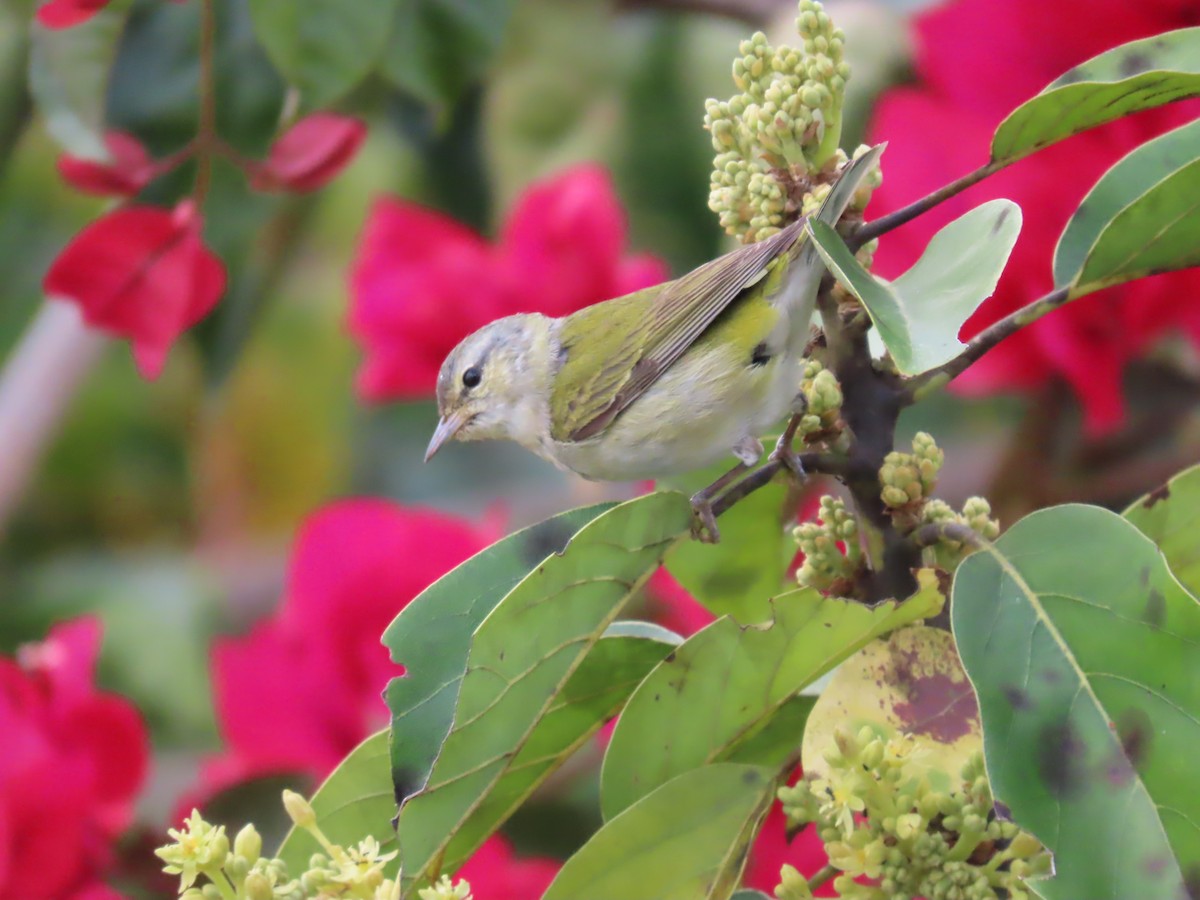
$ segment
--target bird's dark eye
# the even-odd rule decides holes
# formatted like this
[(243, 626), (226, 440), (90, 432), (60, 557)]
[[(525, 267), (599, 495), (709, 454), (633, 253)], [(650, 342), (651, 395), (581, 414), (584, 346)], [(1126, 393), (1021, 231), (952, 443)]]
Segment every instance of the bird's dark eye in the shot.
[(462, 377), (462, 381), (465, 387), (472, 388), (476, 386), (481, 382), (482, 374), (480, 368), (473, 366), (464, 371)]

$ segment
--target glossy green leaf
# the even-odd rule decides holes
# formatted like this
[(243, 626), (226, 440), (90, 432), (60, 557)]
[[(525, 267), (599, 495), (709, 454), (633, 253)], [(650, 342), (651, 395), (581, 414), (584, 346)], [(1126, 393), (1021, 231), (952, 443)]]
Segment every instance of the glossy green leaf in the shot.
[(1012, 112), (999, 126), (992, 140), (992, 160), (1005, 164), (1078, 133), (1129, 114), (1200, 94), (1200, 28), (1188, 28), (1125, 44), (1101, 54), (1066, 72), (1035, 96)]
[(713, 762), (736, 758), (743, 762), (777, 766), (796, 751), (801, 737), (796, 716), (782, 718), (783, 728), (774, 728), (774, 720), (799, 691), (870, 641), (892, 629), (937, 614), (943, 603), (931, 571), (921, 573), (922, 589), (905, 602), (888, 601), (873, 607), (837, 598), (825, 598), (810, 589), (795, 590), (773, 599), (774, 619), (766, 624), (742, 627), (726, 616), (694, 635), (656, 667), (634, 693), (619, 720), (603, 763), (600, 804), (606, 819), (614, 817), (654, 789), (681, 774)]
[(980, 748), (982, 739), (978, 709), (972, 688), (961, 666), (949, 631), (920, 624), (898, 630), (884, 638), (872, 641), (838, 667), (828, 685), (817, 700), (804, 731), (802, 758), (804, 772), (815, 776), (828, 774), (825, 752), (836, 748), (835, 735), (839, 730), (855, 736), (864, 725), (885, 739), (900, 734), (911, 736), (917, 749), (911, 762), (927, 776), (933, 789), (949, 793), (957, 785), (964, 764)]
[(604, 825), (580, 851), (567, 861), (541, 900), (727, 900), (737, 886), (752, 836), (774, 797), (775, 782), (769, 770), (758, 767), (724, 763), (691, 770), (666, 783)]
[[(1153, 274), (1181, 269), (1200, 264), (1200, 244), (1195, 237), (1200, 224), (1200, 158), (1194, 158), (1191, 162), (1168, 174), (1118, 212), (1107, 222), (1084, 258), (1081, 269), (1070, 285), (1070, 297), (1077, 297), (1105, 287)], [(1187, 140), (1195, 140), (1194, 132), (1186, 135)]]
[(87, 21), (67, 29), (48, 29), (36, 24), (32, 25), (29, 80), (30, 91), (52, 137), (66, 150), (74, 155), (97, 161), (106, 161), (109, 153), (103, 141), (106, 88), (126, 15), (124, 11), (104, 9)]
[(764, 892), (752, 889), (744, 889), (736, 892), (732, 895), (731, 900), (773, 900)]
[(601, 504), (560, 514), (503, 538), (450, 571), (411, 601), (385, 630), (382, 639), (393, 661), (406, 667), (406, 675), (390, 680), (385, 699), (392, 714), (391, 769), (397, 797), (404, 798), (424, 787), (434, 760), (452, 724), (472, 638), (477, 627), (513, 587), (550, 555), (561, 551), (578, 530), (614, 505)]
[(1166, 484), (1134, 502), (1122, 515), (1155, 544), (1164, 555), (1173, 574), (1194, 596), (1200, 598), (1200, 466), (1195, 466), (1173, 477)]
[(960, 656), (977, 693), (983, 725), (985, 753), (993, 791), (1015, 822), (1038, 837), (1054, 854), (1056, 876), (1035, 885), (1045, 900), (1181, 900), (1200, 880), (1200, 769), (1194, 762), (1200, 741), (1200, 606), (1174, 579), (1158, 549), (1129, 522), (1104, 509), (1071, 504), (1037, 512), (1018, 522), (989, 549), (973, 554), (959, 567), (953, 587), (952, 620)]
[[(390, 821), (395, 812), (395, 803), (389, 775), (388, 733), (385, 729), (369, 737), (351, 752), (326, 779), (310, 800), (322, 831), (331, 841), (342, 846), (354, 846), (368, 835), (377, 838), (384, 853), (395, 849), (396, 837)], [(309, 857), (322, 849), (314, 838), (304, 830), (291, 828), (281, 845), (278, 854), (288, 866), (289, 872), (298, 873), (307, 870)], [(387, 868), (388, 875), (394, 875), (400, 864), (394, 859)]]
[(963, 323), (993, 292), (1019, 234), (1022, 220), (1020, 208), (1010, 200), (998, 199), (982, 204), (939, 230), (913, 267), (888, 285), (871, 275), (856, 259), (837, 233), (822, 222), (809, 221), (809, 233), (834, 277), (863, 303), (899, 371), (914, 376), (934, 368), (957, 356), (964, 346), (956, 337)]
[[(399, 833), (407, 892), (440, 872), (455, 869), (573, 749), (599, 726), (598, 707), (624, 699), (612, 686), (618, 680), (609, 661), (586, 662), (590, 652), (605, 653), (601, 635), (659, 565), (666, 551), (690, 530), (691, 507), (682, 495), (667, 491), (636, 498), (603, 513), (581, 529), (559, 555), (549, 557), (505, 596), (474, 632), (451, 728), (437, 755), (427, 783), (400, 808)], [(639, 676), (635, 671), (620, 690), (628, 691)], [(581, 686), (589, 671), (596, 675)]]
[(311, 108), (326, 106), (356, 86), (376, 66), (387, 46), (400, 0), (302, 0), (248, 0), (257, 36), (274, 63), (287, 80), (300, 90), (304, 104)]
[(394, 29), (383, 63), (383, 73), (393, 84), (432, 105), (447, 105), (453, 102), (486, 71), (503, 37), (514, 0), (398, 0)]
[[(788, 558), (795, 555), (795, 543), (783, 526), (788, 487), (782, 477), (747, 497), (722, 515), (719, 521), (721, 541), (714, 545), (694, 541), (682, 543), (668, 557), (666, 567), (672, 576), (699, 602), (715, 615), (729, 615), (744, 624), (762, 621), (771, 615), (770, 599), (783, 585)], [(728, 462), (702, 472), (665, 480), (667, 486), (692, 494), (711, 482), (730, 467)]]
[[(1161, 182), (1200, 156), (1200, 121), (1194, 121), (1145, 143), (1128, 154), (1107, 171), (1085, 197), (1065, 228), (1056, 247), (1053, 267), (1055, 284), (1060, 287), (1070, 285), (1082, 271), (1091, 249), (1107, 226), (1126, 207), (1135, 202)], [(1153, 235), (1146, 233), (1147, 241)]]

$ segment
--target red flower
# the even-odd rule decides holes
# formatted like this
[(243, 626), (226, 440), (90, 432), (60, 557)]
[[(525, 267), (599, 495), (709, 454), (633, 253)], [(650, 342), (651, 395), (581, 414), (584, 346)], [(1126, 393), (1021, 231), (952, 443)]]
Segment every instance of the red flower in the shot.
[(60, 155), (57, 165), (58, 171), (63, 179), (78, 190), (89, 194), (133, 197), (157, 175), (157, 167), (139, 141), (130, 134), (119, 131), (108, 131), (104, 139), (111, 161), (99, 162), (67, 154)]
[[(791, 865), (803, 875), (810, 878), (828, 862), (824, 847), (814, 827), (806, 827), (789, 841), (786, 835), (786, 818), (777, 800), (769, 812), (752, 848), (743, 879), (744, 886), (763, 891), (772, 896), (774, 888), (780, 883), (780, 870), (784, 864)], [(831, 881), (815, 892), (816, 897), (836, 897)]]
[(471, 884), (471, 895), (474, 900), (527, 900), (541, 896), (557, 874), (560, 864), (550, 859), (535, 857), (522, 858), (515, 855), (506, 839), (499, 835), (495, 835), (486, 841), (455, 875), (454, 879), (464, 878)]
[[(884, 185), (876, 192), (871, 211), (874, 216), (894, 210), (980, 165), (988, 157), (991, 134), (1004, 116), (1067, 69), (1119, 43), (1200, 22), (1195, 4), (1172, 0), (1130, 5), (1122, 0), (1067, 0), (1053, 5), (1026, 0), (1000, 4), (987, 0), (961, 0), (937, 8), (917, 19), (919, 85), (887, 91), (877, 107), (871, 131), (872, 141), (888, 140)], [(1074, 303), (1002, 343), (955, 382), (958, 388), (975, 394), (1035, 388), (1054, 376), (1066, 379), (1082, 399), (1088, 428), (1095, 433), (1118, 424), (1123, 415), (1120, 382), (1123, 366), (1171, 327), (1182, 327), (1200, 336), (1200, 310), (1178, 299), (1200, 291), (1200, 275), (1190, 271), (1110, 289)], [(938, 227), (991, 197), (1009, 197), (1025, 211), (1023, 231), (995, 295), (965, 324), (963, 338), (1052, 289), (1051, 263), (1055, 244), (1070, 215), (1093, 184), (1120, 156), (1157, 134), (1190, 119), (1195, 113), (1175, 105), (1091, 131), (1030, 157), (881, 240), (876, 258), (879, 274), (892, 278), (913, 262)]]
[(316, 190), (336, 176), (355, 156), (367, 133), (366, 125), (359, 119), (329, 113), (315, 113), (299, 120), (274, 142), (267, 161), (251, 170), (251, 184), (256, 190), (283, 190), (302, 192)]
[(625, 223), (609, 177), (601, 167), (589, 164), (574, 167), (554, 178), (531, 186), (511, 213), (494, 245), (440, 213), (395, 198), (378, 199), (367, 219), (351, 278), (350, 329), (364, 346), (367, 358), (357, 380), (362, 397), (374, 401), (431, 395), (442, 360), (463, 337), (497, 317), (520, 312), (540, 312), (559, 317), (589, 304), (657, 283), (667, 275), (662, 263), (646, 255), (624, 256)]
[(200, 216), (189, 202), (171, 211), (145, 206), (126, 206), (97, 219), (76, 236), (55, 260), (45, 278), (44, 289), (48, 296), (78, 303), (88, 325), (127, 337), (132, 342), (135, 361), (144, 377), (153, 379), (160, 373), (170, 346), (181, 333), (204, 317), (217, 302), (225, 288), (225, 271), (220, 261), (202, 242)]
[(16, 660), (0, 657), (0, 837), (0, 896), (36, 900), (119, 900), (101, 881), (112, 843), (130, 821), (134, 801), (146, 773), (149, 755), (147, 732), (135, 708), (121, 697), (97, 691), (92, 680), (102, 631), (95, 619), (80, 619), (55, 627), (43, 643), (22, 648)]
[(387, 724), (387, 710), (380, 695), (390, 678), (403, 670), (391, 663), (379, 639), (387, 624), (410, 600), (441, 575), (488, 544), (492, 537), (457, 519), (430, 511), (410, 509), (383, 500), (358, 499), (336, 502), (313, 515), (301, 529), (292, 558), (282, 608), (243, 637), (217, 641), (211, 658), (218, 720), (229, 750), (208, 769), (209, 780), (226, 784), (269, 772), (306, 772), (315, 780), (324, 777), (364, 737)]
[(111, 0), (50, 0), (37, 9), (36, 18), (42, 26), (52, 29), (61, 29), (73, 26), (86, 21), (106, 6)]

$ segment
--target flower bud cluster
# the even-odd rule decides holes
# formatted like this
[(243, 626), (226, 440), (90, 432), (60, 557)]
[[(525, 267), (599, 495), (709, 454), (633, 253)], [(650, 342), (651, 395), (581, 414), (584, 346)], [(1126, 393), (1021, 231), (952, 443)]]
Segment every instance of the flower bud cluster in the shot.
[[(825, 753), (828, 774), (823, 777), (807, 776), (793, 787), (782, 788), (778, 793), (791, 826), (812, 825), (822, 839), (831, 864), (842, 873), (833, 881), (839, 896), (848, 900), (1000, 900), (1031, 900), (1024, 878), (1049, 873), (1049, 858), (1036, 840), (996, 814), (981, 754), (976, 753), (962, 769), (958, 790), (945, 793), (933, 790), (923, 766), (913, 763), (920, 752), (912, 738), (902, 735), (885, 741), (867, 727), (854, 736), (835, 732), (835, 746)], [(785, 873), (781, 873), (780, 898), (791, 888)], [(858, 878), (869, 879), (872, 883), (860, 884)]]
[[(282, 801), (295, 826), (310, 833), (323, 849), (310, 857), (306, 871), (292, 878), (282, 859), (262, 857), (262, 840), (252, 824), (244, 827), (236, 837), (231, 848), (223, 826), (212, 826), (195, 809), (180, 829), (167, 832), (174, 842), (154, 851), (166, 864), (163, 871), (180, 877), (180, 900), (397, 900), (400, 894), (400, 879), (385, 876), (386, 865), (398, 855), (396, 851), (384, 853), (375, 837), (367, 837), (354, 847), (342, 847), (331, 842), (319, 828), (312, 806), (300, 795), (286, 790)], [(454, 885), (445, 877), (433, 887), (419, 891), (420, 900), (470, 900), (470, 886), (463, 880)]]
[(800, 388), (806, 403), (805, 410), (797, 430), (798, 435), (805, 440), (824, 438), (838, 429), (843, 396), (839, 382), (833, 372), (825, 368), (820, 361), (811, 358), (805, 361)]
[[(988, 541), (994, 540), (999, 536), (1000, 528), (998, 520), (992, 517), (990, 503), (983, 497), (971, 497), (965, 502), (961, 513), (956, 512), (948, 503), (940, 500), (930, 500), (921, 511), (921, 524), (942, 525), (952, 524), (965, 526)], [(961, 560), (974, 548), (961, 541), (943, 536), (928, 552), (933, 552), (935, 565), (952, 572)]]
[(858, 538), (857, 521), (843, 500), (826, 495), (821, 498), (817, 522), (805, 522), (793, 529), (793, 536), (806, 559), (795, 575), (801, 587), (811, 587), (821, 592), (840, 596), (849, 594), (855, 578), (863, 564), (862, 551)]
[(944, 453), (936, 444), (932, 436), (925, 432), (918, 432), (913, 438), (913, 453), (890, 452), (886, 457), (879, 474), (882, 487), (882, 499), (885, 505), (893, 510), (916, 509), (931, 496), (936, 484), (938, 473), (944, 461)]
[(807, 202), (803, 197), (812, 185), (830, 182), (846, 155), (838, 153), (845, 85), (851, 71), (844, 58), (844, 37), (817, 0), (800, 0), (797, 29), (802, 39), (802, 48), (772, 47), (761, 31), (741, 43), (733, 68), (733, 80), (740, 93), (727, 101), (709, 100), (706, 105), (705, 127), (710, 131), (715, 154), (709, 204), (727, 231), (750, 243), (774, 233)]

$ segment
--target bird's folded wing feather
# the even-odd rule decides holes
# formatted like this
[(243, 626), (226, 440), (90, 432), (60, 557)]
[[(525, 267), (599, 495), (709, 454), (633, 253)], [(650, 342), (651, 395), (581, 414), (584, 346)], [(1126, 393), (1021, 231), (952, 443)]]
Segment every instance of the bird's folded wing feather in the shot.
[[(582, 441), (601, 433), (619, 414), (650, 387), (742, 292), (756, 284), (767, 272), (770, 261), (796, 241), (804, 224), (800, 221), (762, 241), (732, 251), (661, 287), (603, 303), (572, 316), (560, 337), (565, 358), (556, 380), (552, 402), (553, 436), (556, 440)], [(643, 308), (618, 312), (606, 306), (627, 303)], [(614, 321), (624, 334), (606, 336), (603, 332)]]

